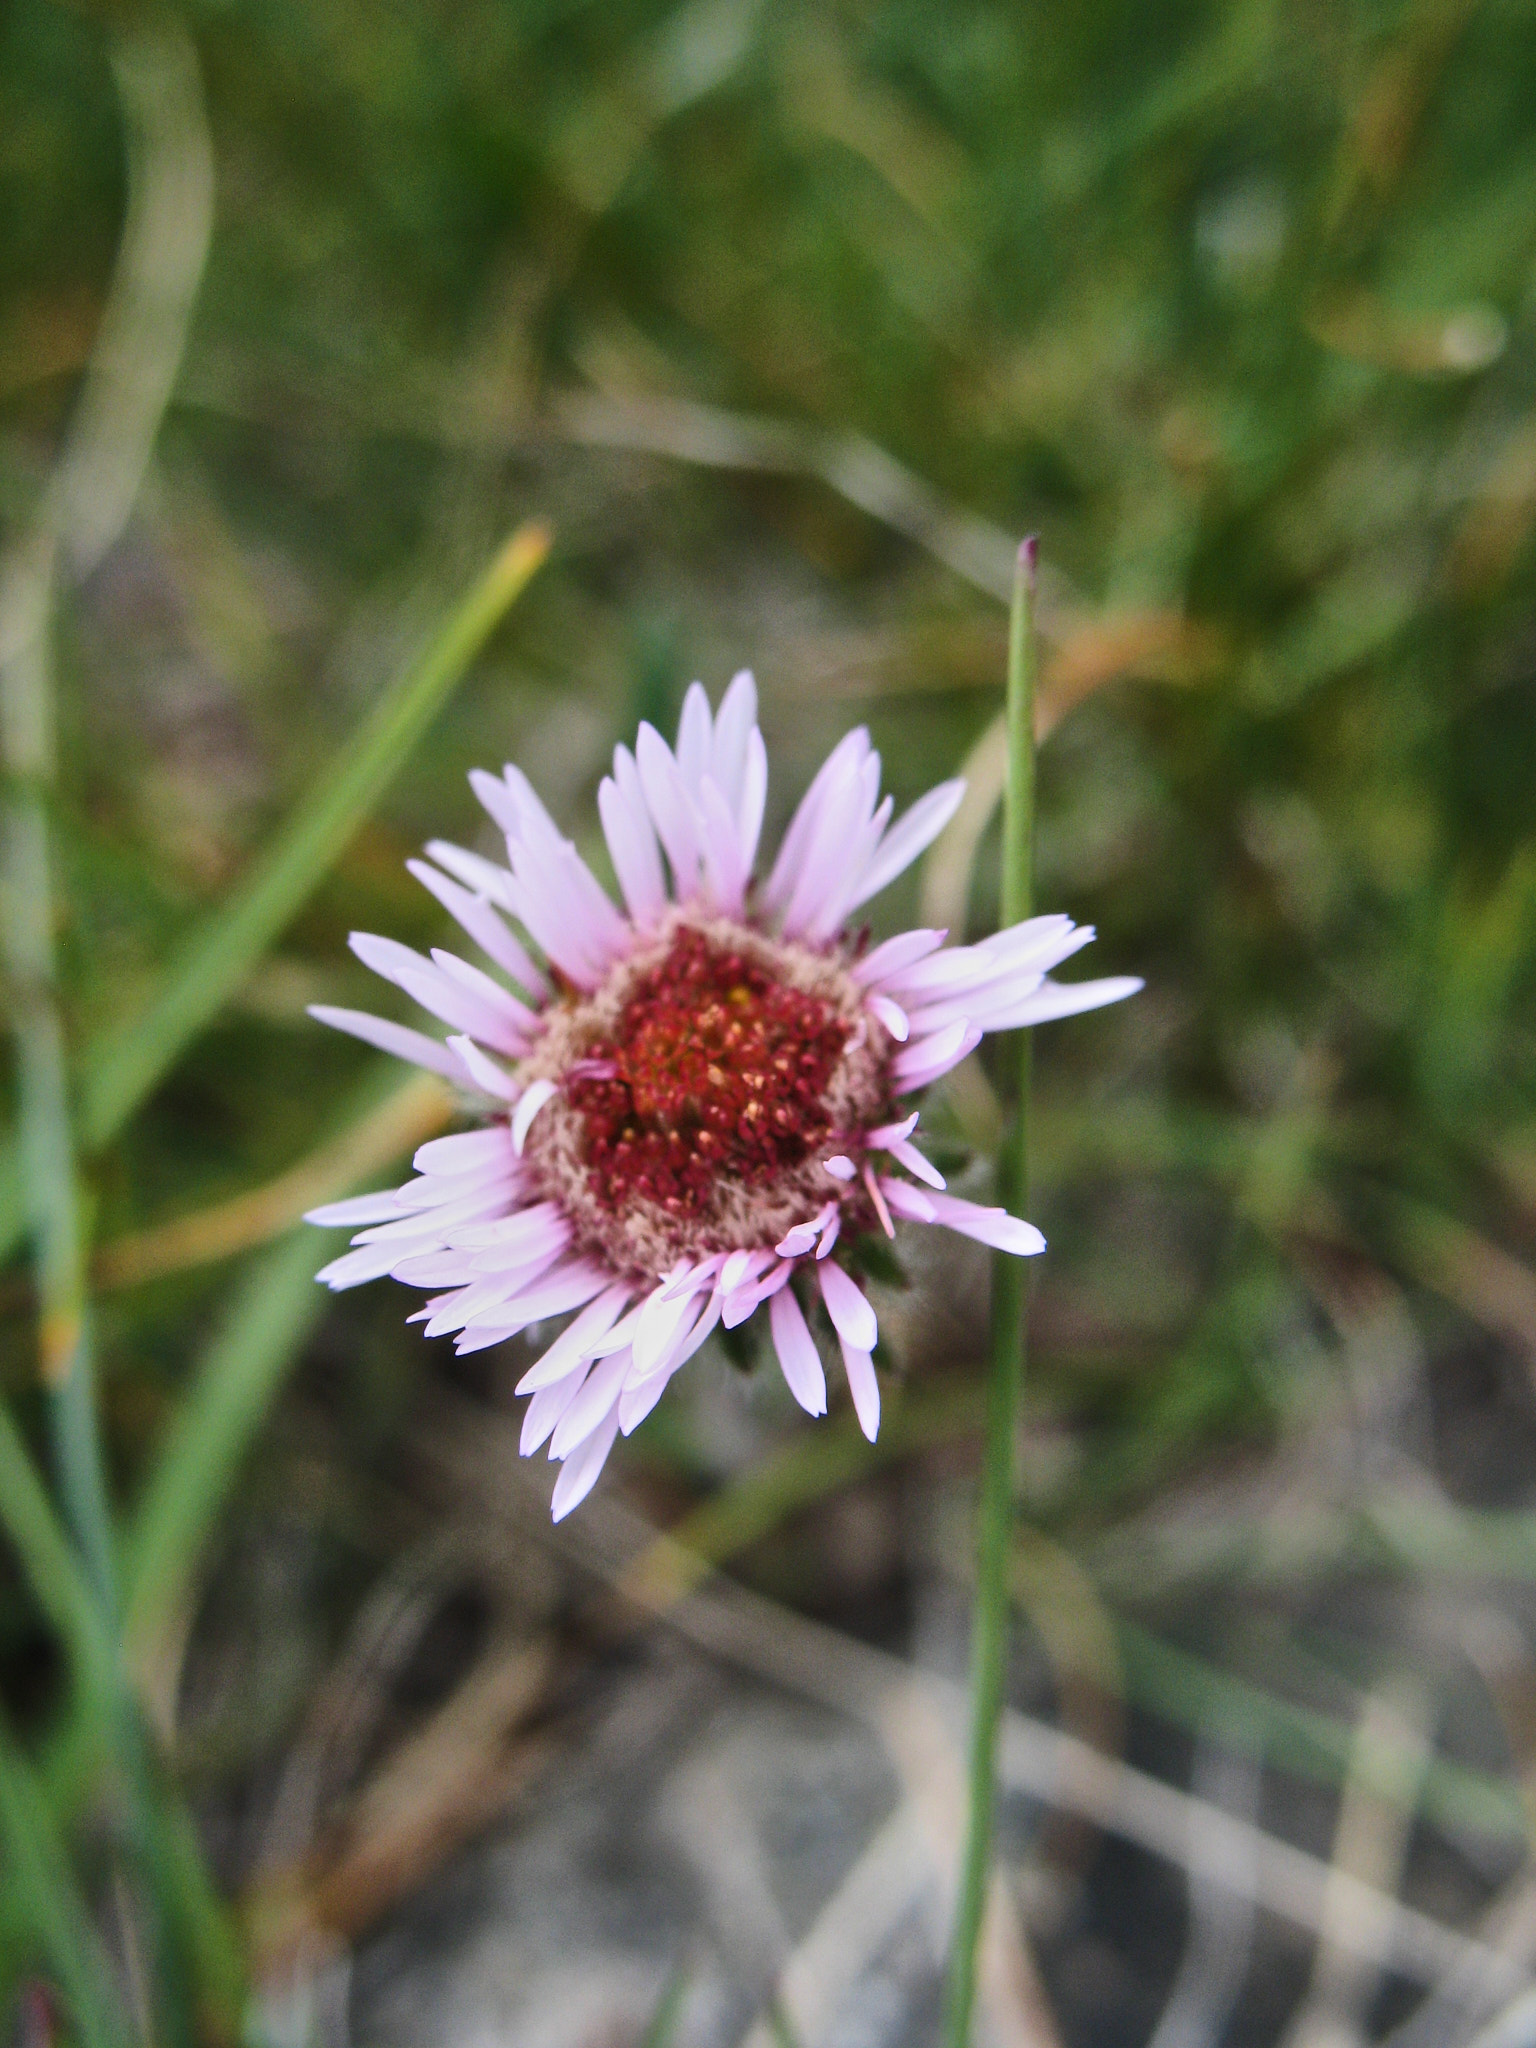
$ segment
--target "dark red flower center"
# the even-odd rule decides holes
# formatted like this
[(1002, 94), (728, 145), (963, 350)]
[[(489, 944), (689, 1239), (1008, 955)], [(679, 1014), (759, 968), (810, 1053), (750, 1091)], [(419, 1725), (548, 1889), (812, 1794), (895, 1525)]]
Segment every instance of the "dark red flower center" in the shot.
[(655, 1202), (678, 1217), (699, 1215), (724, 1176), (757, 1187), (799, 1163), (831, 1133), (823, 1099), (848, 1037), (848, 1025), (823, 998), (782, 982), (758, 962), (712, 944), (700, 931), (680, 928), (665, 958), (636, 983), (612, 1036), (587, 1047), (586, 1059), (613, 1068), (611, 1075), (573, 1074), (566, 1096), (583, 1121), (589, 1186), (604, 1207), (617, 1211), (636, 1196)]

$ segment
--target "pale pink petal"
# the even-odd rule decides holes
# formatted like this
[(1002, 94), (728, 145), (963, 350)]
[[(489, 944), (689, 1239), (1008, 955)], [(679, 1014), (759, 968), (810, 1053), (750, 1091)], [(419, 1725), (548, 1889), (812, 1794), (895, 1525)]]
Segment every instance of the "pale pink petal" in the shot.
[(684, 787), (690, 795), (697, 795), (701, 779), (709, 766), (713, 736), (713, 723), (707, 695), (701, 683), (694, 681), (686, 692), (681, 714), (675, 756)]
[(919, 1123), (920, 1112), (913, 1111), (903, 1119), (870, 1129), (864, 1133), (865, 1145), (878, 1149), (885, 1149), (892, 1141), (910, 1138)]
[(341, 1291), (369, 1280), (380, 1278), (389, 1273), (398, 1254), (398, 1247), (387, 1246), (368, 1246), (346, 1253), (320, 1270), (316, 1278), (334, 1291)]
[(943, 1190), (947, 1184), (943, 1176), (914, 1145), (904, 1140), (897, 1139), (890, 1142), (885, 1148), (894, 1159), (921, 1181), (933, 1188)]
[(464, 1066), (473, 1085), (495, 1099), (511, 1103), (520, 1091), (510, 1077), (466, 1035), (449, 1038), (448, 1044)]
[[(473, 1299), (455, 1307), (459, 1326), (468, 1329), (504, 1328), (509, 1325), (524, 1326), (541, 1318), (526, 1312), (526, 1302), (535, 1294), (558, 1285), (557, 1266), (566, 1248), (550, 1244), (507, 1270), (477, 1277), (473, 1283)], [(453, 1327), (444, 1321), (442, 1329)], [(436, 1334), (429, 1325), (428, 1334)]]
[(760, 733), (754, 726), (748, 737), (740, 797), (737, 802), (738, 835), (744, 871), (750, 876), (757, 853), (765, 809), (768, 775), (766, 749)]
[(1120, 1001), (1138, 992), (1145, 985), (1139, 977), (1110, 977), (1076, 984), (1059, 984), (1047, 981), (1034, 993), (1023, 1000), (1015, 1010), (993, 1020), (988, 1027), (993, 1030), (1020, 1028), (1085, 1012)]
[(383, 1243), (400, 1242), (432, 1235), (446, 1243), (455, 1228), (473, 1225), (482, 1219), (496, 1216), (503, 1205), (499, 1188), (494, 1183), (488, 1188), (480, 1188), (459, 1199), (427, 1206), (410, 1213), (397, 1213), (393, 1219), (361, 1230), (353, 1242)]
[(642, 1305), (632, 1309), (602, 1338), (590, 1341), (586, 1348), (588, 1356), (593, 1359), (599, 1359), (632, 1346)]
[(889, 972), (881, 983), (884, 991), (900, 1000), (910, 1015), (925, 1003), (945, 999), (990, 978), (996, 969), (996, 963), (977, 956), (975, 947), (948, 947), (905, 968)]
[(750, 1318), (760, 1304), (762, 1298), (757, 1283), (748, 1281), (725, 1293), (722, 1300), (722, 1321), (725, 1329), (732, 1330)]
[(400, 1213), (396, 1190), (392, 1189), (350, 1198), (322, 1206), (305, 1213), (304, 1220), (317, 1226), (354, 1228), (369, 1223), (386, 1221)]
[(356, 932), (349, 935), (349, 947), (367, 966), (408, 993), (413, 1000), (459, 1032), (473, 1036), (495, 1050), (517, 1058), (527, 1049), (522, 1030), (515, 1028), (507, 1013), (456, 981), (408, 947), (378, 935)]
[(706, 1283), (711, 1282), (724, 1261), (724, 1254), (711, 1254), (698, 1261), (680, 1260), (662, 1286), (662, 1297), (669, 1300), (695, 1295)]
[(428, 863), (414, 859), (406, 862), (407, 870), (429, 890), (491, 960), (541, 1003), (549, 997), (551, 987), (524, 947), (508, 929), (486, 895), (472, 893)]
[(515, 915), (520, 915), (513, 879), (508, 870), (478, 854), (449, 842), (435, 840), (428, 842), (425, 850), (432, 860), (472, 891)]
[(541, 1275), (527, 1291), (518, 1294), (509, 1302), (504, 1327), (507, 1336), (535, 1323), (582, 1306), (612, 1282), (612, 1275), (579, 1259)]
[(733, 1286), (721, 1300), (721, 1322), (729, 1329), (733, 1329), (756, 1313), (763, 1301), (756, 1280), (743, 1280), (740, 1286)]
[(786, 936), (802, 936), (812, 941), (830, 936), (839, 922), (847, 882), (878, 785), (880, 757), (872, 752), (829, 785), (782, 926)]
[(836, 883), (807, 924), (804, 935), (814, 943), (830, 937), (845, 922), (857, 884), (869, 864), (894, 808), (894, 799), (888, 796), (873, 809), (874, 798), (878, 795), (879, 754), (872, 754), (863, 766), (865, 815), (840, 852)]
[(567, 1250), (573, 1238), (568, 1219), (561, 1217), (539, 1224), (516, 1243), (505, 1243), (479, 1250), (463, 1247), (456, 1241), (460, 1233), (454, 1232), (449, 1242), (454, 1253), (467, 1253), (467, 1264), (474, 1275), (488, 1283), (516, 1279), (519, 1292), (544, 1268)]
[(1093, 927), (1077, 927), (1068, 916), (1055, 914), (1023, 921), (969, 947), (955, 947), (886, 976), (885, 992), (897, 995), (910, 1012), (919, 1007), (917, 998), (955, 995), (966, 989), (988, 985), (1008, 975), (1042, 974), (1092, 940)]
[(862, 877), (846, 909), (855, 909), (889, 885), (935, 840), (953, 816), (965, 792), (965, 781), (957, 779), (941, 784), (910, 807), (898, 824), (889, 832)]
[[(472, 1331), (490, 1327), (499, 1328), (506, 1322), (510, 1303), (559, 1256), (558, 1249), (550, 1252), (513, 1272), (494, 1278), (482, 1278), (463, 1288), (452, 1304), (438, 1311), (425, 1325), (424, 1335), (431, 1338), (459, 1331)], [(415, 1284), (439, 1285), (435, 1280), (419, 1281)], [(402, 1277), (403, 1268), (396, 1267), (394, 1277)]]
[(570, 841), (541, 825), (521, 842), (508, 841), (513, 874), (530, 906), (546, 921), (553, 919), (559, 927), (561, 945), (578, 948), (601, 972), (631, 949), (632, 929), (612, 904)]
[(574, 984), (587, 992), (599, 986), (609, 964), (592, 929), (571, 897), (558, 861), (546, 864), (524, 846), (509, 843), (514, 865), (507, 892), (515, 915), (549, 959)]
[(862, 1169), (862, 1179), (885, 1235), (893, 1239), (895, 1234), (891, 1214), (881, 1184), (876, 1177), (867, 1158)]
[(984, 1031), (997, 1028), (992, 1017), (1004, 1013), (1005, 1007), (1015, 1007), (1025, 991), (1032, 992), (1042, 984), (1044, 976), (1031, 973), (1021, 976), (1013, 976), (1002, 982), (967, 988), (950, 998), (909, 1010), (909, 1022), (915, 1037), (929, 1039), (958, 1021), (972, 1023)]
[(786, 905), (799, 879), (806, 852), (820, 814), (823, 796), (830, 785), (841, 777), (846, 767), (857, 767), (871, 750), (867, 730), (860, 726), (846, 735), (824, 762), (792, 817), (762, 896), (764, 908), (774, 912)]
[(877, 1438), (880, 1418), (880, 1396), (878, 1383), (869, 1351), (859, 1349), (840, 1339), (840, 1348), (855, 1412), (863, 1433), (872, 1444)]
[(836, 1210), (836, 1204), (828, 1201), (815, 1216), (792, 1227), (775, 1248), (781, 1258), (792, 1259), (800, 1257), (808, 1252)]
[(740, 916), (749, 871), (742, 860), (736, 822), (722, 793), (708, 775), (703, 778), (698, 799), (698, 821), (707, 898), (713, 906), (730, 916)]
[(514, 838), (521, 837), (521, 819), (517, 795), (508, 784), (488, 771), (476, 768), (469, 771), (468, 779), (476, 797), (504, 834)]
[(817, 1266), (820, 1288), (831, 1320), (840, 1337), (859, 1350), (872, 1351), (878, 1338), (877, 1318), (866, 1296), (844, 1269), (833, 1262), (828, 1261)]
[(906, 1004), (914, 1030), (921, 1034), (940, 1027), (962, 1012), (986, 1030), (1000, 1028), (999, 1020), (1012, 1015), (1043, 983), (1046, 970), (1078, 951), (1093, 938), (1093, 927), (1074, 927), (1061, 934), (1032, 934), (1032, 925), (1051, 920), (1039, 920), (1017, 926), (952, 957), (967, 964), (963, 976), (924, 997), (908, 993)]
[(444, 949), (434, 948), (430, 957), (438, 969), (467, 993), (485, 1004), (488, 1009), (503, 1018), (525, 1048), (530, 1038), (541, 1026), (540, 1016), (480, 969)]
[(615, 778), (604, 778), (598, 793), (599, 810), (606, 841), (618, 881), (631, 915), (640, 923), (653, 923), (666, 905), (666, 890), (658, 844), (648, 811), (645, 807), (636, 772), (624, 749), (619, 750), (628, 764), (627, 776), (633, 779), (633, 795)]
[(926, 1087), (956, 1066), (979, 1045), (984, 1035), (980, 1028), (960, 1020), (951, 1032), (940, 1033), (915, 1047), (909, 1047), (892, 1066), (893, 1076), (900, 1088), (909, 1091)]
[(909, 1023), (906, 1013), (889, 997), (876, 993), (866, 998), (866, 1005), (877, 1018), (891, 1037), (898, 1042), (905, 1042), (909, 1035)]
[(882, 986), (913, 1008), (918, 997), (945, 995), (989, 979), (1010, 966), (1023, 970), (1032, 967), (1044, 971), (1035, 954), (1073, 934), (1076, 929), (1070, 917), (1054, 916), (1031, 920), (1008, 930), (1009, 947), (1001, 950), (992, 942), (949, 947), (886, 973)]
[(767, 1251), (742, 1250), (732, 1251), (723, 1262), (717, 1284), (722, 1295), (728, 1295), (750, 1280), (754, 1280), (773, 1263), (773, 1255)]
[(520, 1451), (524, 1457), (530, 1456), (546, 1442), (567, 1408), (578, 1392), (590, 1368), (584, 1362), (579, 1371), (535, 1393), (524, 1415), (520, 1438)]
[(1045, 1240), (1036, 1227), (998, 1207), (985, 1207), (950, 1195), (936, 1195), (929, 1198), (937, 1223), (999, 1250), (1021, 1256), (1033, 1256), (1045, 1251)]
[(452, 1223), (444, 1229), (445, 1242), (473, 1256), (480, 1271), (504, 1270), (552, 1245), (562, 1246), (571, 1240), (575, 1226), (559, 1204), (546, 1200), (507, 1212), (505, 1201), (488, 1221), (469, 1220)]
[(442, 1248), (401, 1258), (389, 1268), (391, 1276), (405, 1284), (436, 1289), (449, 1288), (452, 1292), (436, 1297), (440, 1307), (424, 1311), (406, 1320), (429, 1322), (444, 1308), (455, 1308), (459, 1300), (477, 1283), (463, 1256)]
[(616, 1405), (606, 1420), (564, 1463), (553, 1493), (551, 1511), (553, 1521), (558, 1522), (580, 1505), (596, 1484), (618, 1433), (618, 1413)]
[(741, 803), (749, 739), (756, 726), (757, 706), (755, 683), (750, 671), (742, 670), (733, 678), (722, 699), (715, 721), (707, 770), (733, 809), (737, 810)]
[(883, 1177), (879, 1184), (880, 1190), (892, 1213), (906, 1219), (931, 1224), (937, 1222), (938, 1215), (931, 1198), (915, 1187), (891, 1177)]
[(874, 949), (850, 968), (851, 976), (860, 986), (877, 986), (927, 957), (940, 947), (948, 934), (945, 930), (915, 929), (897, 935)]
[(670, 1382), (671, 1374), (658, 1372), (633, 1385), (626, 1385), (620, 1397), (618, 1408), (619, 1424), (622, 1435), (629, 1436), (657, 1405)]
[(789, 1282), (795, 1270), (795, 1260), (784, 1260), (776, 1264), (760, 1279), (743, 1283), (722, 1301), (722, 1321), (726, 1329), (733, 1328), (748, 1319), (763, 1302), (772, 1298)]
[(978, 1024), (969, 1024), (957, 1044), (948, 1044), (940, 1051), (936, 1037), (926, 1041), (931, 1050), (924, 1061), (915, 1061), (901, 1072), (898, 1083), (908, 1091), (916, 1087), (928, 1087), (973, 1054), (986, 1035)]
[(513, 794), (518, 808), (519, 836), (526, 840), (540, 834), (547, 840), (559, 840), (560, 834), (554, 819), (525, 773), (513, 763), (506, 763), (503, 769), (503, 779)]
[(545, 1199), (499, 1217), (494, 1222), (473, 1224), (455, 1229), (452, 1240), (457, 1248), (474, 1251), (498, 1250), (505, 1253), (514, 1252), (557, 1231), (570, 1232), (571, 1222), (555, 1201)]
[(914, 1086), (921, 1085), (908, 1077), (927, 1070), (930, 1065), (946, 1061), (965, 1039), (968, 1021), (961, 1017), (939, 1031), (914, 1040), (891, 1062), (891, 1073), (898, 1085)]
[(674, 899), (685, 903), (698, 893), (701, 850), (690, 798), (671, 752), (654, 728), (643, 722), (637, 735), (636, 759), (647, 805), (672, 870)]
[(690, 1306), (691, 1312), (672, 1336), (659, 1359), (643, 1372), (631, 1358), (625, 1386), (638, 1386), (652, 1379), (659, 1379), (663, 1384), (700, 1348), (720, 1320), (721, 1304), (719, 1297), (712, 1295)]
[(815, 1256), (817, 1260), (825, 1260), (837, 1242), (841, 1226), (841, 1210), (834, 1210), (833, 1214), (826, 1225), (817, 1242)]
[(822, 1162), (825, 1171), (840, 1182), (851, 1182), (857, 1175), (857, 1168), (853, 1160), (845, 1155), (837, 1154)]
[(672, 894), (678, 903), (688, 903), (698, 892), (698, 864), (700, 853), (692, 803), (668, 744), (652, 725), (641, 725), (634, 748), (647, 808), (672, 869)]
[(429, 1297), (420, 1309), (406, 1318), (407, 1326), (425, 1322), (444, 1307), (450, 1305), (454, 1298), (454, 1292), (437, 1292)]
[(825, 1376), (818, 1352), (793, 1291), (785, 1286), (772, 1297), (770, 1321), (773, 1340), (785, 1381), (798, 1404), (811, 1416), (820, 1416), (827, 1412)]
[(472, 1270), (469, 1262), (452, 1249), (420, 1242), (415, 1245), (392, 1245), (394, 1262), (389, 1269), (392, 1276), (408, 1285), (436, 1289), (448, 1288), (454, 1290), (445, 1297), (446, 1308), (456, 1309), (462, 1300), (488, 1284)]
[(559, 1092), (557, 1083), (547, 1078), (540, 1078), (529, 1083), (518, 1100), (510, 1123), (513, 1151), (520, 1156), (524, 1149), (528, 1132), (535, 1117)]
[(431, 1175), (453, 1175), (474, 1172), (494, 1166), (511, 1167), (509, 1136), (505, 1125), (497, 1124), (484, 1129), (450, 1135), (428, 1141), (416, 1150), (412, 1163), (419, 1173)]
[(632, 928), (615, 906), (571, 841), (567, 839), (559, 841), (559, 854), (564, 878), (589, 928), (595, 935), (595, 942), (603, 958), (610, 963), (627, 956), (632, 947)]
[(1077, 926), (1070, 918), (1053, 915), (1025, 920), (994, 933), (973, 949), (978, 954), (1013, 969), (1032, 968), (1047, 972), (1094, 941), (1097, 932), (1092, 925)]
[(463, 1357), (504, 1343), (521, 1332), (526, 1326), (517, 1320), (510, 1325), (496, 1327), (467, 1329), (455, 1339), (454, 1348), (456, 1356)]
[(597, 1428), (616, 1407), (628, 1367), (628, 1358), (621, 1352), (596, 1364), (585, 1380), (579, 1392), (562, 1416), (551, 1438), (549, 1453), (551, 1458), (562, 1459)]
[(641, 1306), (633, 1342), (634, 1363), (637, 1377), (643, 1377), (661, 1360), (688, 1311), (693, 1296), (686, 1294), (669, 1297), (664, 1286), (658, 1286)]
[(478, 1191), (498, 1190), (510, 1197), (522, 1184), (523, 1174), (511, 1155), (504, 1124), (493, 1127), (503, 1142), (506, 1162), (494, 1161), (468, 1172), (455, 1173), (427, 1173), (405, 1183), (396, 1193), (401, 1209), (429, 1209)]
[(408, 1027), (364, 1013), (328, 1005), (309, 1005), (309, 1014), (318, 1021), (356, 1037), (378, 1049), (445, 1077), (459, 1086), (464, 1086), (469, 1078), (462, 1061), (444, 1044)]
[(667, 1377), (671, 1376), (699, 1350), (721, 1320), (722, 1306), (719, 1294), (711, 1296), (696, 1320), (683, 1338), (676, 1340), (673, 1354), (668, 1362)]
[(895, 797), (887, 797), (879, 807), (873, 802), (881, 793), (881, 756), (871, 753), (862, 770), (864, 781), (864, 819), (848, 843), (836, 891), (822, 906), (806, 935), (812, 938), (829, 938), (844, 921), (854, 902), (854, 894), (895, 810)]

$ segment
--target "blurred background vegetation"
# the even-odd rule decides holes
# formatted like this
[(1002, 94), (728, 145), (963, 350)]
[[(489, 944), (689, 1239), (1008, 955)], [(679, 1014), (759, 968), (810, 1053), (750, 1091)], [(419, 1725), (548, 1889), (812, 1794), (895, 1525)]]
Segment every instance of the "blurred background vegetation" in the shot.
[[(900, 803), (965, 764), (975, 795), (925, 868), (875, 909), (981, 934), (995, 914), (999, 711), (1012, 537), (1038, 529), (1045, 566), (1040, 904), (1098, 925), (1093, 971), (1146, 975), (1126, 1008), (1039, 1034), (1036, 1215), (1053, 1247), (1037, 1278), (1028, 1405), (1019, 1700), (1183, 1780), (1213, 1724), (1267, 1768), (1267, 1822), (1337, 1860), (1352, 1790), (1397, 1776), (1398, 1849), (1359, 1875), (1465, 1925), (1523, 1884), (1526, 1787), (1536, 1793), (1536, 1273), (1536, 546), (1536, 19), (1525, 0), (861, 3), (270, 0), (143, 14), (12, 0), (0, 12), (0, 525), (15, 568), (99, 399), (146, 431), (96, 446), (53, 582), (58, 940), (96, 1264), (102, 1419), (123, 1541), (159, 1557), (128, 1653), (164, 1780), (179, 1787), (214, 1876), (192, 2028), (216, 2039), (298, 1925), (360, 1939), (497, 1800), (459, 1799), (387, 1883), (349, 1867), (370, 1782), (506, 1633), (559, 1650), (497, 1727), (572, 1716), (612, 1644), (546, 1558), (494, 1591), (442, 1556), (442, 1501), (420, 1475), (468, 1411), (499, 1416), (523, 1355), (456, 1362), (402, 1327), (404, 1296), (384, 1285), (332, 1303), (307, 1284), (327, 1241), (290, 1227), (309, 1202), (386, 1176), (450, 1109), (306, 1018), (306, 1003), (376, 1000), (344, 944), (353, 926), (439, 944), (440, 915), (402, 868), (424, 839), (480, 834), (465, 769), (517, 760), (586, 851), (596, 852), (595, 786), (614, 741), (751, 664), (771, 755), (770, 834), (840, 730), (867, 720)], [(681, 1517), (761, 1591), (903, 1649), (927, 1579), (962, 1578), (981, 1344), (980, 1267), (909, 1274), (880, 1451), (833, 1422), (820, 1449), (772, 1389), (709, 1354), (614, 1466), (611, 1490), (663, 1525)], [(134, 1939), (56, 1613), (10, 1559), (0, 1582), (0, 1688), (33, 1773), (8, 1802), (0, 1989), (35, 2040), (79, 2024), (27, 1863), (25, 1798), (103, 1928), (105, 1983), (132, 1982)], [(555, 553), (457, 687), (419, 693), (417, 725), (146, 1051), (133, 1032), (231, 921), (281, 832), (314, 813), (367, 718), (520, 521), (548, 521)], [(1078, 1846), (1031, 1935), (1065, 2042), (1146, 2040), (1173, 1985), (1185, 1934), (1177, 1887), (1139, 1929), (1113, 1918), (1134, 1882)], [(1404, 2021), (1425, 1988), (1387, 1973), (1341, 1991), (1303, 1944), (1230, 1997), (1231, 2041), (1275, 2042), (1332, 1999), (1364, 2040)], [(3, 1383), (23, 1435), (46, 1458), (12, 1154)], [(979, 1066), (930, 1115), (957, 1169), (981, 1175), (998, 1107)], [(335, 1703), (391, 1587), (416, 1616), (358, 1728)], [(329, 1758), (298, 1823), (293, 1758)]]

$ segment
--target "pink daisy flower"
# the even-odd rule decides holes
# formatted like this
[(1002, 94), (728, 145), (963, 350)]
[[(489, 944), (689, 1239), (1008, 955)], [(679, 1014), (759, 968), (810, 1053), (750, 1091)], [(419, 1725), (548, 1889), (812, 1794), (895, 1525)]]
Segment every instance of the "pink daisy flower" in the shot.
[(985, 1036), (1118, 1001), (1142, 985), (1129, 977), (1061, 985), (1046, 976), (1094, 936), (1063, 915), (1033, 918), (973, 946), (946, 946), (944, 931), (911, 930), (865, 952), (849, 921), (928, 847), (955, 812), (964, 785), (945, 782), (892, 822), (893, 799), (879, 797), (880, 761), (862, 727), (834, 748), (795, 813), (766, 882), (753, 883), (768, 777), (751, 675), (737, 675), (714, 716), (700, 684), (687, 693), (675, 751), (647, 724), (599, 788), (600, 817), (625, 909), (617, 909), (515, 766), (470, 780), (507, 842), (508, 867), (442, 841), (410, 865), (500, 976), (437, 948), (428, 959), (387, 938), (354, 933), (355, 954), (451, 1029), (442, 1039), (363, 1013), (316, 1005), (316, 1018), (441, 1075), (489, 1105), (480, 1128), (423, 1145), (407, 1184), (312, 1211), (312, 1223), (355, 1229), (353, 1247), (318, 1276), (336, 1290), (386, 1275), (432, 1292), (414, 1319), (469, 1353), (571, 1315), (517, 1388), (529, 1396), (521, 1447), (562, 1461), (552, 1506), (558, 1521), (590, 1492), (618, 1434), (632, 1431), (718, 1324), (730, 1330), (765, 1306), (779, 1363), (794, 1399), (812, 1416), (827, 1412), (825, 1371), (800, 1298), (818, 1294), (835, 1331), (858, 1422), (872, 1441), (879, 1425), (875, 1310), (838, 1250), (900, 1221), (943, 1227), (1024, 1257), (1045, 1247), (1029, 1222), (954, 1196), (913, 1140), (918, 1114), (905, 1103), (959, 1063)]

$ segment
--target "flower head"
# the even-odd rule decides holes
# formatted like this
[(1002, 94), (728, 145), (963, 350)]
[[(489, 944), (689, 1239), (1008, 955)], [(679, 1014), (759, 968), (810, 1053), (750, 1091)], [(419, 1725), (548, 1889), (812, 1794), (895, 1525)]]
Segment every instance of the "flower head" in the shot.
[(311, 1222), (355, 1228), (354, 1246), (319, 1275), (336, 1290), (387, 1274), (432, 1293), (413, 1319), (473, 1352), (564, 1315), (572, 1317), (518, 1384), (529, 1396), (521, 1447), (563, 1461), (552, 1504), (558, 1520), (590, 1491), (618, 1433), (632, 1430), (717, 1325), (734, 1328), (763, 1306), (791, 1394), (813, 1416), (827, 1411), (826, 1376), (798, 1292), (814, 1286), (837, 1338), (854, 1408), (871, 1441), (879, 1424), (875, 1311), (839, 1251), (900, 1221), (939, 1225), (1020, 1256), (1045, 1248), (1029, 1222), (955, 1197), (912, 1139), (919, 1116), (906, 1102), (964, 1059), (985, 1035), (1092, 1008), (1135, 992), (1134, 978), (1058, 985), (1047, 974), (1094, 936), (1064, 916), (1036, 917), (972, 946), (946, 946), (944, 931), (910, 930), (866, 952), (847, 930), (853, 914), (922, 854), (952, 816), (964, 786), (945, 782), (895, 821), (866, 731), (851, 732), (829, 756), (795, 813), (766, 882), (752, 882), (768, 782), (751, 675), (739, 674), (714, 715), (699, 684), (687, 693), (675, 751), (647, 724), (600, 785), (599, 814), (625, 908), (617, 909), (516, 768), (470, 780), (507, 842), (507, 867), (442, 841), (410, 865), (500, 975), (436, 949), (428, 959), (389, 939), (354, 933), (353, 951), (451, 1029), (445, 1040), (358, 1012), (316, 1006), (317, 1018), (442, 1075), (489, 1104), (480, 1128), (423, 1145), (405, 1186), (312, 1211)]

